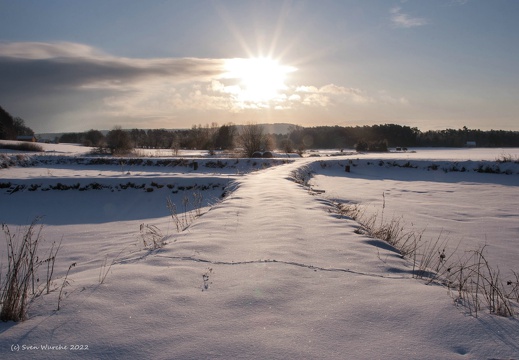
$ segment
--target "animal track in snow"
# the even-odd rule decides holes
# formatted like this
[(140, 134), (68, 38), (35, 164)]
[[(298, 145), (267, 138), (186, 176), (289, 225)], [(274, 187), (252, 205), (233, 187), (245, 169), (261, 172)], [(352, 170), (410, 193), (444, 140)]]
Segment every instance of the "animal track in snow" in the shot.
[(405, 279), (410, 277), (402, 276), (390, 276), (378, 274), (363, 272), (342, 268), (326, 268), (297, 262), (272, 259), (259, 260), (241, 261), (236, 262), (216, 261), (205, 259), (188, 256), (169, 256), (157, 254), (157, 257), (167, 258), (176, 260), (197, 262), (215, 265), (227, 265), (231, 266), (238, 265), (263, 264), (268, 263), (289, 265), (309, 269), (316, 271), (339, 272), (349, 273), (362, 276), (392, 279)]

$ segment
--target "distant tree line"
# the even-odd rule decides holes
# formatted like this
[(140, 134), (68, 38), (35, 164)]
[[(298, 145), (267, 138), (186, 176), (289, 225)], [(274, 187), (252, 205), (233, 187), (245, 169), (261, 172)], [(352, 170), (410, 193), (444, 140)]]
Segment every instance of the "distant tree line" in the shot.
[(229, 150), (234, 148), (237, 135), (236, 126), (232, 124), (226, 124), (219, 126), (215, 123), (203, 126), (201, 125), (194, 126), (190, 129), (184, 130), (149, 129), (149, 130), (138, 129), (124, 130), (118, 126), (111, 130), (105, 135), (99, 130), (90, 130), (86, 132), (66, 133), (60, 136), (57, 141), (63, 143), (77, 143), (98, 148), (102, 151), (105, 150), (111, 153), (122, 153), (135, 148), (170, 149), (177, 150), (181, 149), (222, 150)]
[[(191, 129), (181, 130), (152, 129), (148, 130), (137, 129), (123, 130), (119, 126), (107, 133), (92, 129), (86, 132), (66, 133), (55, 140), (65, 143), (77, 143), (109, 150), (113, 153), (114, 143), (124, 144), (123, 148), (154, 148), (171, 149), (230, 150), (236, 147), (247, 148), (246, 152), (270, 150), (276, 148), (286, 152), (301, 151), (305, 149), (330, 148), (355, 148), (362, 151), (385, 151), (389, 147), (463, 147), (470, 143), (480, 147), (519, 147), (519, 131), (492, 130), (486, 131), (464, 127), (460, 129), (430, 130), (422, 132), (418, 128), (393, 124), (348, 127), (334, 126), (303, 127), (295, 125), (290, 128), (288, 134), (266, 134), (261, 126), (253, 124), (239, 126), (229, 123), (220, 126), (216, 123), (204, 125), (195, 125)], [(13, 140), (22, 135), (34, 136), (34, 131), (26, 125), (23, 119), (11, 115), (0, 106), (0, 139)], [(249, 141), (245, 140), (248, 135)]]
[(181, 149), (179, 148), (192, 149), (212, 150), (216, 149), (227, 150), (234, 148), (234, 141), (236, 134), (236, 126), (230, 123), (220, 126), (213, 122), (211, 125), (196, 125), (187, 130), (176, 130), (154, 129), (147, 130), (137, 129), (133, 129), (129, 131), (132, 143), (137, 148), (162, 148)]
[(344, 148), (357, 148), (362, 151), (370, 150), (377, 151), (386, 151), (388, 146), (417, 146), (417, 137), (420, 132), (417, 128), (412, 128), (405, 126), (390, 124), (385, 125), (361, 126), (352, 127), (330, 126), (308, 127), (294, 126), (284, 140), (284, 143), (299, 150), (309, 149)]
[(251, 124), (237, 126), (231, 123), (220, 126), (216, 122), (209, 125), (197, 125), (185, 130), (152, 129), (148, 130), (136, 129), (126, 130), (116, 127), (105, 135), (96, 129), (81, 133), (66, 133), (59, 138), (59, 142), (76, 143), (102, 148), (112, 153), (119, 149), (147, 148), (168, 149), (231, 150), (239, 146), (248, 157), (256, 151), (264, 151), (276, 148), (288, 153), (308, 149), (345, 148), (354, 148), (360, 151), (386, 151), (390, 147), (461, 147), (474, 143), (480, 147), (519, 147), (519, 132), (515, 131), (492, 130), (488, 131), (472, 130), (465, 127), (460, 129), (433, 130), (422, 132), (418, 128), (392, 124), (348, 127), (334, 126), (304, 127), (293, 125), (287, 134), (266, 134), (261, 125)]
[(450, 129), (435, 131), (429, 131), (419, 134), (417, 141), (417, 146), (430, 146), (453, 147), (458, 147), (465, 146), (469, 142), (473, 142), (479, 147), (519, 147), (519, 131), (492, 130), (486, 131), (470, 129), (464, 127), (461, 129)]
[(17, 136), (30, 136), (34, 135), (34, 131), (30, 128), (26, 126), (24, 120), (18, 117), (13, 117), (6, 111), (0, 106), (0, 139), (7, 140), (16, 140)]
[(381, 125), (348, 127), (332, 126), (325, 126), (304, 128), (299, 126), (294, 126), (288, 135), (276, 135), (278, 145), (283, 141), (295, 148), (307, 149), (328, 148), (356, 148), (363, 151), (368, 150), (383, 151), (389, 147), (463, 147), (472, 142), (479, 147), (519, 147), (519, 131), (491, 130), (487, 131), (479, 130), (472, 130), (465, 127), (459, 129), (433, 130), (422, 132), (417, 128), (393, 124)]

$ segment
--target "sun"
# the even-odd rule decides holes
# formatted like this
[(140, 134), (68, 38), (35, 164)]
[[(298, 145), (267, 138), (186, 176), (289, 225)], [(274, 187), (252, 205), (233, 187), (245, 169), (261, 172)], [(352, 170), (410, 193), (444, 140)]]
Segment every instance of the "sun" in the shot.
[(288, 74), (297, 70), (293, 67), (279, 64), (279, 62), (270, 58), (255, 58), (243, 59), (229, 59), (226, 64), (227, 75), (226, 77), (237, 80), (236, 94), (237, 100), (245, 104), (261, 107), (265, 106), (268, 102), (279, 101), (283, 98), (282, 91), (287, 89), (285, 82)]

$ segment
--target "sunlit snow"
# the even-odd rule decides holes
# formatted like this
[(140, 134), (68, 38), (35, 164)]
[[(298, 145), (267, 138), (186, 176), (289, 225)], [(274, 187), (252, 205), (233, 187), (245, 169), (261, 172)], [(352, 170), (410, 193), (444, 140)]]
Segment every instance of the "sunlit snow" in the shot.
[[(476, 318), (454, 300), (448, 288), (413, 278), (411, 264), (387, 244), (357, 233), (358, 223), (330, 212), (332, 201), (358, 204), (375, 213), (384, 211), (384, 217), (401, 217), (408, 227), (425, 231), (426, 236), (448, 235), (453, 248), (461, 255), (487, 243), (488, 260), (506, 276), (517, 269), (519, 253), (519, 163), (496, 163), (504, 155), (518, 158), (519, 149), (421, 149), (383, 154), (315, 152), (304, 158), (247, 159), (211, 158), (201, 154), (179, 154), (180, 163), (165, 153), (134, 164), (126, 157), (115, 163), (78, 163), (75, 159), (91, 159), (80, 146), (44, 144), (46, 153), (33, 155), (3, 150), (0, 159), (12, 159), (15, 164), (0, 170), (0, 220), (14, 232), (42, 215), (43, 253), (55, 241), (63, 241), (55, 266), (55, 291), (35, 298), (29, 310), (29, 319), (20, 323), (0, 323), (0, 353), (3, 358), (38, 358), (269, 359), (519, 359), (519, 321), (482, 312)], [(156, 250), (145, 249), (140, 230), (141, 223), (158, 228), (167, 244)], [(178, 215), (190, 225), (180, 233), (167, 205), (168, 198), (177, 205)], [(293, 181), (292, 173), (301, 168), (312, 173), (306, 186)], [(500, 173), (477, 172), (487, 166), (499, 166)], [(69, 347), (61, 350), (40, 350), (44, 344)], [(199, 214), (195, 214), (195, 193), (202, 195)], [(77, 264), (68, 274), (68, 284), (62, 282), (71, 263)], [(64, 290), (59, 311), (56, 311), (61, 285)], [(0, 246), (1, 262), (5, 265), (5, 250)], [(82, 350), (71, 350), (71, 345), (85, 345)]]

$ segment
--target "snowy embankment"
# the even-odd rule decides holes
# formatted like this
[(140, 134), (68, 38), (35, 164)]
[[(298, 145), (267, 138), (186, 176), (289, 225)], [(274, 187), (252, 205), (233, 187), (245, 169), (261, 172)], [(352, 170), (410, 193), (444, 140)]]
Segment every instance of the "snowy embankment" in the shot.
[[(457, 257), (463, 257), (465, 253), (485, 246), (487, 258), (493, 266), (498, 268), (507, 276), (511, 275), (511, 269), (517, 271), (517, 260), (519, 256), (519, 212), (519, 162), (500, 163), (493, 161), (481, 161), (463, 160), (454, 162), (442, 160), (370, 160), (353, 158), (355, 159), (325, 160), (314, 163), (312, 167), (313, 175), (308, 183), (315, 189), (325, 189), (327, 199), (357, 205), (365, 212), (386, 220), (397, 219), (410, 231), (423, 232), (424, 236), (433, 241), (439, 237), (447, 241), (447, 247), (452, 251), (457, 250)], [(350, 166), (350, 173), (345, 172), (346, 166)]]
[[(353, 167), (347, 175), (342, 166), (309, 158), (246, 174), (235, 169), (208, 169), (199, 163), (199, 170), (157, 167), (128, 169), (110, 165), (74, 168), (55, 164), (47, 174), (47, 167), (1, 169), (1, 181), (22, 184), (42, 183), (35, 192), (25, 188), (9, 195), (7, 187), (1, 194), (0, 220), (14, 227), (30, 222), (33, 215), (45, 213), (43, 235), (49, 240), (64, 238), (56, 264), (56, 285), (61, 288), (65, 272), (71, 263), (78, 263), (72, 270), (58, 312), (59, 290), (35, 299), (25, 323), (0, 323), (0, 353), (3, 358), (80, 358), (229, 359), (233, 358), (266, 359), (310, 358), (407, 359), (439, 358), (444, 359), (506, 359), (519, 357), (519, 320), (482, 313), (476, 318), (468, 315), (465, 308), (455, 306), (446, 288), (413, 279), (411, 265), (384, 242), (356, 233), (358, 223), (330, 212), (331, 200), (354, 201), (380, 201), (383, 192), (397, 192), (397, 186), (370, 190), (377, 181), (385, 181), (399, 171), (411, 177), (406, 183), (412, 194), (418, 189), (430, 190), (432, 199), (440, 192), (427, 187), (407, 171), (428, 171), (409, 168), (389, 168), (369, 165)], [(182, 232), (178, 232), (166, 206), (166, 197), (172, 196), (179, 208), (192, 191), (172, 193), (180, 187), (195, 184), (224, 184), (233, 188), (222, 201), (216, 201), (224, 188), (207, 189), (204, 196), (211, 205)], [(144, 249), (139, 227), (142, 222), (156, 226), (165, 238), (166, 246), (154, 251)], [(314, 167), (319, 174), (312, 179), (325, 193), (311, 196), (306, 188), (292, 180), (292, 172), (305, 166)], [(99, 190), (42, 190), (52, 183), (87, 184), (94, 180), (112, 187)], [(149, 192), (144, 189), (120, 189), (127, 181), (165, 184)], [(471, 173), (475, 175), (518, 179), (518, 175)], [(496, 189), (496, 181), (472, 181), (486, 188)], [(465, 182), (444, 182), (458, 192)], [(45, 344), (69, 348), (58, 350), (41, 350)], [(433, 201), (428, 207), (434, 215), (442, 212)], [(507, 219), (512, 210), (493, 215)], [(332, 160), (344, 165), (350, 158)], [(517, 188), (517, 180), (505, 186)], [(70, 350), (71, 345), (84, 345), (76, 350)], [(512, 196), (501, 200), (508, 203)]]

